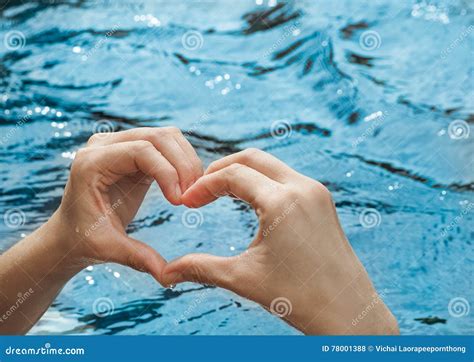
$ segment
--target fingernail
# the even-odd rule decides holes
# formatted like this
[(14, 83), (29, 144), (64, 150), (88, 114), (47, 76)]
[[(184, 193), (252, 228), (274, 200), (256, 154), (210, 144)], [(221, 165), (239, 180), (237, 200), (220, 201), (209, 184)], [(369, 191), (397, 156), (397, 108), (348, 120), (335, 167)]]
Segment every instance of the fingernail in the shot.
[(178, 200), (180, 200), (182, 194), (180, 186), (177, 184), (175, 189), (175, 193)]

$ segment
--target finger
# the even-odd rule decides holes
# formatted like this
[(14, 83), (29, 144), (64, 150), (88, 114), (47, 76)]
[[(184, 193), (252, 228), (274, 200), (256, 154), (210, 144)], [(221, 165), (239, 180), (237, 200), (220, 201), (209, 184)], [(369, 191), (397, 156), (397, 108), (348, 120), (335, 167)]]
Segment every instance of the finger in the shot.
[(162, 276), (163, 271), (167, 263), (163, 257), (150, 246), (140, 241), (124, 235), (121, 245), (113, 255), (111, 261), (119, 263), (130, 267), (138, 271), (149, 273), (151, 275), (163, 286), (168, 286), (164, 282)]
[(140, 171), (146, 175), (154, 178), (160, 187), (164, 195), (171, 203), (176, 205), (181, 204), (181, 194), (178, 175), (176, 170), (164, 156), (148, 141), (135, 141), (131, 142), (125, 142), (80, 150), (76, 158), (83, 159), (80, 163), (86, 166), (85, 174), (95, 174), (88, 168), (97, 168), (97, 172), (102, 173), (103, 177), (101, 181), (108, 185), (113, 184), (126, 175), (132, 174)]
[(202, 177), (183, 194), (182, 199), (183, 203), (189, 207), (200, 207), (209, 203), (224, 195), (231, 194), (249, 203), (255, 208), (263, 206), (261, 202), (268, 194), (276, 191), (276, 189), (281, 185), (255, 170), (247, 166), (235, 163), (208, 175)]
[(245, 150), (225, 157), (210, 164), (205, 173), (206, 175), (226, 167), (234, 163), (239, 163), (254, 169), (272, 179), (279, 182), (284, 183), (299, 174), (288, 166), (286, 164), (270, 154), (261, 150), (254, 148), (250, 148)]
[(177, 170), (180, 180), (180, 187), (183, 192), (202, 175), (202, 164), (193, 148), (184, 137), (179, 129), (175, 127), (159, 127), (155, 128), (145, 127), (118, 132), (93, 135), (88, 142), (88, 146), (94, 147), (122, 142), (141, 140), (146, 140), (152, 143)]
[(222, 257), (205, 254), (188, 254), (166, 265), (163, 271), (162, 277), (165, 285), (173, 285), (188, 281), (217, 286), (229, 289), (231, 289), (233, 284), (231, 278), (237, 258), (235, 257)]
[(195, 181), (200, 178), (203, 174), (203, 169), (202, 162), (198, 156), (194, 148), (188, 140), (181, 134), (180, 136), (175, 138), (177, 142), (181, 147), (188, 157), (189, 161), (190, 160), (193, 167), (194, 175), (195, 176), (194, 181)]

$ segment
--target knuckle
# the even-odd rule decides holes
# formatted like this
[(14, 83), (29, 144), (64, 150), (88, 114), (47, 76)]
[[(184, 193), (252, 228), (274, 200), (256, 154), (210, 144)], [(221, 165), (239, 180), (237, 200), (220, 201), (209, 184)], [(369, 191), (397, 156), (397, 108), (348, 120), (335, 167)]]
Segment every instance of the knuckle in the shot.
[(186, 255), (185, 264), (184, 262), (185, 267), (188, 271), (188, 273), (192, 280), (198, 282), (203, 282), (203, 278), (204, 274), (203, 274), (200, 266), (199, 265), (199, 255), (197, 254), (192, 254), (187, 256)]
[(72, 167), (71, 172), (74, 173), (81, 173), (84, 171), (88, 170), (93, 162), (91, 160), (91, 155), (90, 151), (86, 148), (80, 148), (76, 153), (76, 155), (72, 164)]
[(153, 144), (149, 141), (145, 140), (140, 140), (135, 142), (135, 151), (137, 152), (141, 152), (149, 150), (154, 149), (154, 148)]
[(167, 134), (174, 135), (180, 135), (182, 134), (180, 129), (174, 126), (168, 126), (170, 127), (165, 127), (161, 128), (162, 131)]
[(241, 159), (245, 161), (251, 160), (253, 159), (262, 153), (264, 152), (260, 150), (260, 149), (252, 147), (253, 148), (248, 148), (241, 152)]
[(231, 177), (236, 175), (240, 172), (242, 171), (242, 170), (245, 166), (239, 163), (234, 163), (225, 168), (225, 173), (229, 176)]
[(101, 137), (97, 135), (99, 134), (94, 134), (88, 139), (87, 146), (95, 145), (94, 144), (98, 143), (98, 141), (100, 138)]
[(219, 160), (217, 160), (212, 162), (208, 165), (207, 170), (207, 172), (214, 172), (217, 168), (218, 170), (219, 164)]
[(333, 203), (332, 202), (332, 196), (330, 192), (327, 188), (327, 187), (322, 184), (318, 182), (312, 182), (312, 184), (309, 188), (309, 194), (311, 199), (315, 202), (319, 204)]

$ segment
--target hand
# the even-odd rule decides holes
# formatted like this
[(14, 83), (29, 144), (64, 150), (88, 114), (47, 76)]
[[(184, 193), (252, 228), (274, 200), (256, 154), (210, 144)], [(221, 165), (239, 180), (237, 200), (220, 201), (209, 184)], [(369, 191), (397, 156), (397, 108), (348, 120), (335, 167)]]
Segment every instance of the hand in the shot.
[(125, 230), (137, 212), (153, 180), (157, 182), (167, 199), (174, 205), (181, 204), (181, 194), (202, 175), (202, 165), (193, 148), (177, 128), (139, 128), (122, 132), (94, 135), (89, 141), (87, 146), (78, 152), (73, 163), (70, 176), (61, 205), (48, 224), (53, 226), (53, 232), (61, 235), (62, 246), (68, 256), (68, 263), (81, 268), (87, 265), (103, 262), (116, 262), (151, 274), (156, 280), (161, 281), (161, 273), (166, 261), (151, 247), (128, 236)]
[[(226, 157), (211, 164), (203, 176), (183, 194), (182, 201), (186, 206), (196, 208), (207, 204), (224, 194), (231, 194), (247, 202), (254, 208), (260, 223), (258, 232), (248, 249), (241, 255), (230, 257), (220, 257), (204, 254), (189, 254), (166, 265), (163, 274), (163, 281), (167, 284), (191, 281), (220, 286), (259, 303), (302, 331), (309, 334), (381, 334), (398, 333), (397, 324), (393, 316), (378, 296), (364, 268), (354, 253), (341, 228), (330, 193), (322, 184), (298, 173), (271, 155), (256, 149), (250, 149)], [(357, 317), (370, 306), (370, 311), (362, 320)]]

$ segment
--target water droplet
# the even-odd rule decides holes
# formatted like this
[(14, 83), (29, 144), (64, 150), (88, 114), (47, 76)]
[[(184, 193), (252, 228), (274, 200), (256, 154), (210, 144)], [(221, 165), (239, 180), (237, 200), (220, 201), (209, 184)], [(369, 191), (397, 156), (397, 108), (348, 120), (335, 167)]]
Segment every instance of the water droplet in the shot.
[(72, 49), (73, 53), (79, 54), (79, 52), (80, 54), (82, 50), (81, 47), (77, 46), (74, 46)]
[(120, 278), (120, 273), (119, 272), (115, 272), (113, 273), (114, 277), (119, 278)]

